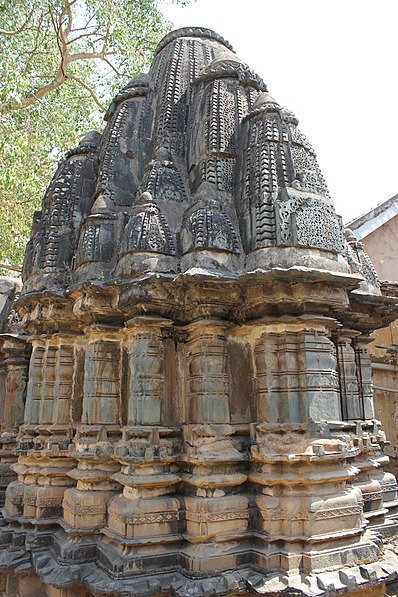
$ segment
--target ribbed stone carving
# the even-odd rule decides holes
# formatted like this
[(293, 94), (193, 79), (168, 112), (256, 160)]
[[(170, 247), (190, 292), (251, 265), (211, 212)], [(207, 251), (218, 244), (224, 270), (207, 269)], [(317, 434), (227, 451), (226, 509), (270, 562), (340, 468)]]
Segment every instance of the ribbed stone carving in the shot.
[[(149, 73), (134, 78), (117, 94), (107, 111), (104, 133), (92, 133), (62, 160), (33, 223), (24, 266), (24, 285), (15, 306), (21, 320), (13, 334), (1, 321), (0, 352), (0, 491), (6, 496), (0, 533), (0, 594), (27, 597), (26, 581), (39, 594), (55, 597), (135, 597), (269, 594), (315, 596), (352, 593), (372, 597), (384, 595), (386, 582), (395, 580), (398, 560), (387, 544), (397, 533), (397, 480), (383, 471), (385, 436), (374, 418), (371, 368), (366, 346), (372, 331), (397, 317), (396, 298), (381, 296), (376, 274), (363, 248), (348, 231), (345, 236), (311, 146), (299, 128), (297, 118), (272, 98), (265, 84), (217, 33), (201, 28), (187, 28), (168, 34), (158, 47)], [(0, 302), (1, 314), (8, 299)]]

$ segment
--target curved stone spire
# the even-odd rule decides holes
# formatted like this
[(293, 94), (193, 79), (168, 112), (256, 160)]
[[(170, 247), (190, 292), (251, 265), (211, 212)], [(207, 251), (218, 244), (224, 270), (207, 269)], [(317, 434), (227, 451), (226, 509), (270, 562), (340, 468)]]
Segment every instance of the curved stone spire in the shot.
[[(225, 234), (224, 217), (237, 236), (233, 243), (243, 254), (239, 262), (233, 266), (237, 276), (258, 268), (310, 265), (327, 270), (346, 272), (350, 271), (340, 216), (336, 215), (312, 147), (297, 127), (297, 119), (273, 99), (262, 80), (236, 56), (231, 46), (216, 33), (202, 28), (188, 28), (172, 32), (160, 43), (148, 75), (139, 75), (117, 94), (105, 117), (107, 122), (98, 150), (95, 190), (85, 169), (75, 173), (73, 185), (80, 185), (91, 198), (75, 196), (75, 207), (60, 203), (62, 197), (56, 189), (62, 186), (64, 196), (72, 180), (66, 169), (76, 169), (72, 162), (63, 164), (44, 203), (42, 223), (31, 242), (37, 247), (42, 242), (41, 269), (47, 270), (66, 263), (71, 281), (113, 281), (120, 273), (117, 245), (125, 247), (142, 193), (149, 192), (156, 208), (173, 238), (186, 238), (186, 215), (198, 201), (197, 194), (204, 183), (210, 185), (219, 216), (210, 218), (215, 229), (208, 237), (210, 250), (214, 249), (214, 239)], [(188, 267), (185, 248), (176, 244), (173, 271)], [(71, 243), (60, 230), (76, 229), (76, 212), (84, 214), (79, 237)], [(200, 269), (212, 271), (214, 263), (209, 253), (208, 261), (202, 256)], [(133, 268), (121, 269), (133, 279), (142, 270), (137, 263)], [(40, 278), (27, 281), (24, 292), (40, 287)], [(153, 274), (160, 265), (160, 260), (152, 260)], [(25, 267), (26, 277), (30, 278), (34, 270)], [(37, 263), (36, 248), (29, 258)], [(170, 245), (164, 245), (165, 256), (170, 254)]]

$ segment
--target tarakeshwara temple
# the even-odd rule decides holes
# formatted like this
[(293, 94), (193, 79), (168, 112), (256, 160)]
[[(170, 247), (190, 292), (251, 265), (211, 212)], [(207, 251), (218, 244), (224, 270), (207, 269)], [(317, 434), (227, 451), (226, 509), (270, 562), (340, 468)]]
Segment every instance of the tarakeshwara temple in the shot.
[(371, 367), (367, 349), (370, 332), (397, 317), (397, 300), (381, 294), (375, 269), (361, 245), (336, 214), (312, 147), (299, 129), (296, 117), (273, 100), (261, 78), (236, 56), (230, 44), (209, 29), (187, 28), (168, 34), (159, 44), (149, 73), (135, 78), (110, 103), (104, 133), (90, 132), (61, 161), (34, 219), (24, 265), (23, 286), (1, 336), (1, 426), (0, 481), (4, 505), (0, 526), (0, 595), (16, 597), (183, 597), (257, 595), (332, 596), (336, 594), (381, 597), (398, 577), (394, 540), (398, 533), (397, 483), (393, 475), (383, 471), (385, 437), (373, 412)]

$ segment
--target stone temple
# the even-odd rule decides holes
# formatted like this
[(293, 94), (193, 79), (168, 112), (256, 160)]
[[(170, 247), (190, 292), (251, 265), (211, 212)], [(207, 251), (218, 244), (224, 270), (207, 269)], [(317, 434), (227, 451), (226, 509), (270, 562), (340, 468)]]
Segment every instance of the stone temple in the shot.
[(385, 435), (374, 417), (371, 368), (367, 348), (370, 333), (397, 317), (397, 300), (381, 294), (375, 271), (364, 249), (335, 212), (312, 147), (298, 128), (297, 118), (271, 98), (263, 81), (242, 62), (223, 38), (208, 29), (194, 28), (171, 32), (160, 42), (149, 73), (137, 77), (118, 93), (108, 109), (104, 133), (90, 132), (61, 162), (44, 197), (42, 211), (35, 214), (24, 266), (23, 287), (16, 304), (22, 328), (0, 335), (2, 409), (0, 480), (5, 508), (0, 523), (0, 594), (17, 597), (184, 597), (258, 595), (331, 596), (344, 593), (379, 597), (396, 581), (398, 560), (393, 549), (398, 530), (397, 484), (394, 475), (383, 472)]

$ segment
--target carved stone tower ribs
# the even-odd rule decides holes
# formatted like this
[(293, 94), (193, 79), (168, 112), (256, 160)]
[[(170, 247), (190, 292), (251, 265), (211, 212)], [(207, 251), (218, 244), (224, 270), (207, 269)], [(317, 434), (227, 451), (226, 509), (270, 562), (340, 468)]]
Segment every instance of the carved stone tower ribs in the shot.
[(168, 34), (159, 45), (149, 73), (136, 78), (119, 92), (108, 109), (104, 134), (91, 133), (62, 160), (34, 220), (24, 266), (24, 284), (16, 305), (24, 330), (0, 329), (0, 407), (1, 413), (0, 490), (8, 484), (0, 531), (0, 596), (91, 597), (170, 597), (298, 594), (313, 597), (351, 593), (356, 597), (381, 597), (397, 576), (398, 562), (392, 543), (398, 532), (398, 506), (396, 477), (383, 471), (385, 435), (374, 417), (370, 360), (366, 349), (371, 332), (398, 316), (396, 299), (381, 295), (376, 273), (364, 249), (336, 214), (311, 145), (297, 127), (299, 121), (269, 95), (265, 83), (238, 58), (229, 44), (210, 29), (188, 28)]

